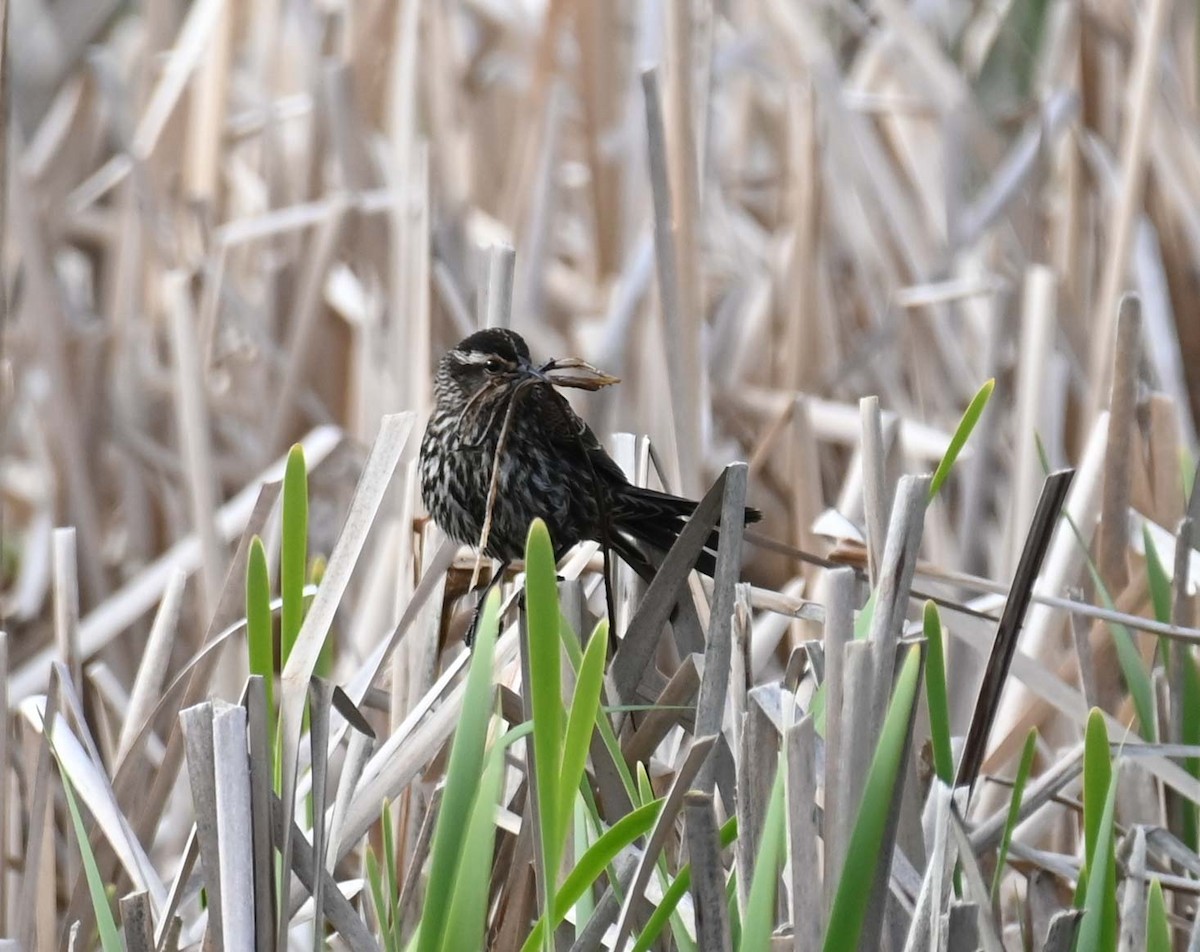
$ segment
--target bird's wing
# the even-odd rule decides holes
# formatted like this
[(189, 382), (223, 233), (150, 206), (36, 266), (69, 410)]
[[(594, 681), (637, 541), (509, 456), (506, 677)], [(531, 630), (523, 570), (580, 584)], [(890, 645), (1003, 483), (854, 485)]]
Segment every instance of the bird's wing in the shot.
[(578, 455), (584, 456), (595, 472), (597, 478), (612, 488), (625, 485), (627, 481), (619, 465), (611, 458), (590, 427), (574, 411), (567, 400), (550, 385), (541, 385), (531, 388), (525, 398), (529, 401), (541, 425), (541, 430), (559, 453), (569, 458)]

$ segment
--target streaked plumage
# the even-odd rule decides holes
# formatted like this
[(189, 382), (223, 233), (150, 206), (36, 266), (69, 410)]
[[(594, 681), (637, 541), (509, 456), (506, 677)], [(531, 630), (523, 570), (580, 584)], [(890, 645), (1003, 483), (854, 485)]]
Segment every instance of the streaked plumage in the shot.
[[(486, 554), (506, 562), (522, 558), (528, 527), (535, 516), (544, 519), (559, 553), (585, 538), (604, 542), (644, 574), (647, 563), (638, 545), (665, 552), (672, 545), (696, 505), (693, 501), (631, 485), (592, 432), (555, 388), (550, 372), (561, 367), (581, 366), (579, 361), (533, 365), (526, 342), (512, 330), (488, 329), (469, 336), (443, 357), (435, 378), (435, 406), (422, 441), (420, 467), (423, 500), (432, 517), (449, 536), (462, 544), (478, 545), (485, 516), (493, 466), (511, 402), (516, 401), (500, 458), (497, 490)], [(714, 568), (715, 532), (696, 567), (710, 575)], [(584, 378), (574, 377), (559, 384), (597, 389)], [(746, 509), (748, 523), (760, 518), (756, 510)]]

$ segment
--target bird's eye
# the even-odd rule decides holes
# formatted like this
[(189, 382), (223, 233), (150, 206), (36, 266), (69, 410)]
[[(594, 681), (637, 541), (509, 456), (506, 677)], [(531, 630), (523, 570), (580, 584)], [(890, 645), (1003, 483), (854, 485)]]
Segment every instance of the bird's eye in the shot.
[(497, 358), (490, 358), (485, 365), (485, 369), (488, 373), (495, 374), (500, 372), (503, 368), (503, 362)]

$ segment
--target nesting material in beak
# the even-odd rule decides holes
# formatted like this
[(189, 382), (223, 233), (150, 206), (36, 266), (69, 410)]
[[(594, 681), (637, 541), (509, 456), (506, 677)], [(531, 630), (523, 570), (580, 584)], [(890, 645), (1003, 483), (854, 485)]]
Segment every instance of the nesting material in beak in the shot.
[[(551, 361), (540, 369), (546, 379), (556, 386), (595, 391), (620, 382), (619, 378), (605, 374), (579, 358), (564, 358)], [(575, 371), (575, 373), (559, 373), (564, 370)]]

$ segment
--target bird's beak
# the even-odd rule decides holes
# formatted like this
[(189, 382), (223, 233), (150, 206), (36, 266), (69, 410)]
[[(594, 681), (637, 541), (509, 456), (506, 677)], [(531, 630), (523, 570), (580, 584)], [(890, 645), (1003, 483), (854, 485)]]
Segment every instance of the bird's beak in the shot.
[[(561, 358), (549, 362), (538, 369), (537, 373), (550, 383), (556, 386), (596, 391), (620, 382), (619, 378), (605, 374), (596, 368), (579, 358)], [(576, 371), (564, 374), (560, 371)]]

